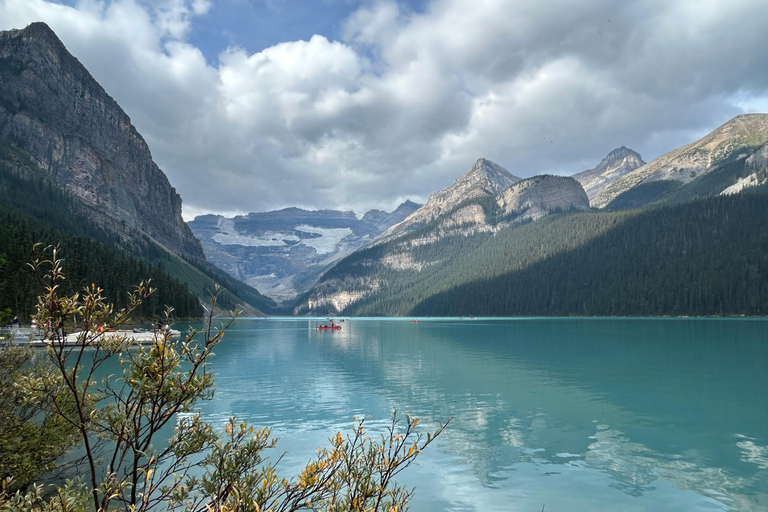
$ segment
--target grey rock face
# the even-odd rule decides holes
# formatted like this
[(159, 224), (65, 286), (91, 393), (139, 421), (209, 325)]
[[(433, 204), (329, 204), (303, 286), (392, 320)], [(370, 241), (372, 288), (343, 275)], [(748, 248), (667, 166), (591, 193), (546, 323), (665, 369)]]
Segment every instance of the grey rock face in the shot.
[(737, 180), (734, 184), (724, 189), (720, 194), (725, 195), (739, 193), (744, 190), (753, 187), (764, 185), (768, 182), (768, 142), (745, 160), (745, 168), (746, 176)]
[(606, 186), (630, 172), (646, 164), (637, 152), (623, 146), (610, 152), (595, 168), (572, 175), (581, 184), (590, 200), (603, 190)]
[(552, 212), (572, 210), (584, 211), (590, 208), (588, 196), (578, 181), (574, 178), (548, 175), (542, 175), (526, 179), (514, 184), (498, 195), (497, 202), (507, 215), (515, 214), (514, 221), (536, 220)]
[[(672, 181), (685, 185), (697, 178), (719, 169), (723, 163), (736, 158), (749, 156), (758, 148), (768, 142), (768, 114), (744, 114), (735, 117), (701, 139), (670, 152), (628, 173), (604, 187), (591, 199), (592, 207), (602, 208), (623, 193), (640, 185), (660, 181)], [(711, 190), (710, 193), (718, 194), (720, 190)]]
[(48, 173), (58, 185), (74, 194), (90, 207), (98, 223), (113, 232), (127, 233), (129, 227), (141, 231), (172, 252), (189, 259), (204, 259), (201, 245), (181, 218), (181, 199), (166, 177), (153, 161), (147, 145), (126, 114), (95, 80), (75, 57), (71, 55), (50, 28), (42, 23), (34, 23), (24, 29), (0, 32), (0, 135), (18, 141), (38, 165)]
[[(461, 206), (437, 218), (434, 229), (429, 230), (424, 236), (398, 245), (405, 253), (387, 257), (404, 269), (412, 259), (408, 253), (414, 245), (425, 245), (435, 243), (444, 238), (458, 234), (468, 236), (482, 232), (496, 232), (513, 223), (539, 219), (551, 213), (563, 211), (581, 211), (590, 210), (589, 201), (581, 185), (574, 178), (549, 175), (540, 175), (518, 181), (493, 197), (500, 211), (496, 213), (495, 218), (489, 218), (483, 206), (471, 200), (460, 202)], [(401, 233), (390, 239), (396, 241), (405, 233)], [(421, 268), (412, 267), (417, 270)]]
[(321, 274), (337, 261), (370, 242), (385, 229), (401, 221), (421, 205), (407, 201), (391, 213), (375, 210), (369, 211), (359, 220), (354, 213), (328, 210), (310, 211), (294, 208), (227, 218), (213, 215), (201, 216), (190, 222), (190, 226), (201, 241), (208, 260), (219, 268), (257, 288), (261, 293), (277, 300), (289, 300), (314, 286)]
[(766, 143), (745, 161), (745, 166), (748, 172), (757, 174), (768, 175), (768, 143)]
[(394, 211), (389, 213), (379, 210), (371, 210), (364, 214), (361, 222), (365, 225), (370, 226), (370, 229), (377, 231), (381, 233), (393, 225), (399, 223), (419, 208), (421, 205), (408, 200), (403, 203)]
[(394, 226), (385, 232), (381, 239), (390, 239), (398, 234), (410, 231), (424, 225), (456, 207), (462, 202), (478, 197), (497, 194), (511, 185), (520, 180), (498, 164), (483, 158), (479, 158), (469, 171), (461, 176), (450, 186), (440, 191), (433, 193), (425, 204), (402, 222)]

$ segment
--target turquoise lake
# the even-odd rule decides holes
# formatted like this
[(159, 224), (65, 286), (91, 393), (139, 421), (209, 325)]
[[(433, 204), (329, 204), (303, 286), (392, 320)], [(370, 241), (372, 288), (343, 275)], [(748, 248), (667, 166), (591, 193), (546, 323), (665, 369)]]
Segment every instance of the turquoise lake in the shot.
[(285, 454), (278, 467), (286, 478), (296, 473), (335, 432), (349, 430), (355, 417), (368, 416), (369, 431), (381, 431), (395, 408), (418, 418), (426, 430), (453, 418), (446, 431), (399, 480), (418, 489), (410, 506), (412, 511), (673, 511), (768, 511), (768, 321), (745, 319), (422, 319), (417, 324), (403, 319), (351, 319), (338, 331), (317, 331), (318, 319), (239, 319), (227, 333), (209, 366), (216, 374), (216, 399), (201, 405), (202, 415), (220, 425), (232, 415), (258, 426), (270, 426), (280, 439), (272, 458)]

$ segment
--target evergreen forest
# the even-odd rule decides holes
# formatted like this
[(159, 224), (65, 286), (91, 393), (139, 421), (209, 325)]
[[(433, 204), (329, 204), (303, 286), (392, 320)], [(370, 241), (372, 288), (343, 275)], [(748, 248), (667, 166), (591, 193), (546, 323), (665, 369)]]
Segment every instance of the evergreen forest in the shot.
[[(20, 292), (19, 276), (25, 272), (18, 266), (21, 255), (26, 254), (22, 267), (26, 268), (31, 248), (30, 238), (39, 237), (36, 242), (60, 246), (73, 283), (99, 282), (106, 291), (115, 295), (113, 300), (119, 305), (128, 289), (119, 282), (132, 280), (131, 286), (151, 277), (158, 292), (157, 298), (149, 300), (136, 315), (151, 317), (166, 304), (173, 306), (180, 317), (198, 317), (202, 312), (200, 298), (206, 301), (217, 285), (224, 289), (218, 296), (220, 308), (232, 310), (245, 303), (264, 313), (271, 313), (277, 305), (254, 289), (206, 262), (185, 260), (160, 247), (145, 235), (124, 225), (119, 226), (121, 234), (100, 227), (92, 220), (87, 207), (77, 198), (60, 188), (29, 158), (21, 142), (0, 136), (0, 189), (3, 237), (0, 246), (0, 257), (9, 260), (1, 273), (15, 276), (16, 285), (2, 284), (13, 289), (0, 295), (0, 311), (6, 306), (16, 308), (22, 316), (27, 314), (29, 297)], [(109, 270), (85, 263), (90, 259), (95, 261), (98, 256), (106, 262), (102, 265), (116, 265)], [(28, 290), (34, 289), (30, 282), (25, 285)], [(167, 286), (169, 290), (161, 292), (158, 288)], [(166, 303), (161, 295), (168, 295)], [(192, 307), (192, 296), (197, 305)], [(72, 271), (85, 273), (72, 275)], [(130, 274), (135, 267), (137, 274)]]
[[(87, 209), (75, 198), (56, 185), (29, 158), (19, 145), (5, 138), (0, 139), (0, 257), (6, 261), (0, 269), (0, 311), (8, 310), (12, 316), (18, 315), (21, 321), (27, 322), (36, 305), (39, 289), (29, 265), (34, 244), (59, 246), (66, 274), (65, 293), (74, 294), (93, 282), (100, 283), (117, 307), (124, 306), (128, 294), (140, 281), (150, 279), (157, 291), (135, 312), (136, 319), (154, 319), (162, 314), (167, 304), (174, 307), (176, 317), (197, 319), (203, 312), (198, 295), (204, 296), (214, 290), (215, 278), (222, 272), (212, 268), (206, 269), (209, 277), (157, 246), (144, 236), (125, 238), (100, 228), (89, 217)], [(222, 307), (234, 307), (237, 301), (231, 292), (221, 295)], [(188, 282), (182, 282), (171, 273), (184, 270), (191, 275)], [(222, 281), (226, 288), (237, 290), (232, 278)], [(189, 282), (198, 283), (198, 290), (190, 289)]]
[[(494, 234), (452, 235), (431, 244), (412, 244), (435, 229), (434, 223), (406, 236), (353, 254), (326, 274), (320, 284), (342, 281), (349, 290), (378, 278), (379, 290), (344, 309), (345, 316), (651, 316), (765, 315), (768, 311), (768, 223), (768, 196), (762, 188), (749, 193), (702, 198), (686, 203), (631, 210), (558, 213), (533, 222), (511, 225)], [(397, 270), (383, 263), (384, 257), (403, 253), (404, 247), (421, 269)]]
[[(39, 180), (29, 182), (4, 173), (0, 176), (0, 194), (9, 200), (0, 205), (0, 257), (6, 261), (0, 269), (0, 310), (7, 309), (26, 323), (34, 312), (40, 289), (29, 263), (32, 259), (34, 245), (39, 243), (38, 251), (47, 245), (58, 246), (64, 259), (64, 271), (68, 278), (63, 285), (63, 292), (69, 295), (80, 292), (85, 287), (95, 282), (105, 289), (117, 307), (126, 307), (127, 294), (142, 280), (151, 279), (151, 285), (157, 289), (136, 312), (136, 319), (154, 319), (160, 317), (168, 304), (175, 308), (175, 316), (185, 318), (200, 317), (203, 311), (198, 298), (190, 292), (187, 285), (172, 277), (159, 266), (110, 248), (93, 235), (109, 236), (77, 215), (62, 214), (72, 209), (72, 203), (58, 188)], [(31, 200), (30, 207), (38, 216), (26, 215), (13, 206), (21, 200)], [(67, 230), (60, 228), (56, 224), (71, 228)], [(61, 222), (53, 223), (57, 216)]]

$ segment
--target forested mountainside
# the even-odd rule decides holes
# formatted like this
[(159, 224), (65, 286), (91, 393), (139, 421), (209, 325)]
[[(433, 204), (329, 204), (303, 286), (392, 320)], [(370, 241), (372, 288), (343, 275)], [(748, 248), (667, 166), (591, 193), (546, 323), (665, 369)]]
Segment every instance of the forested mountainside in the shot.
[[(708, 198), (676, 206), (639, 211), (606, 213), (591, 212), (554, 218), (512, 230), (481, 249), (519, 262), (494, 275), (490, 272), (478, 272), (465, 282), (421, 300), (407, 314), (443, 316), (475, 314), (497, 316), (599, 316), (738, 315), (761, 316), (768, 314), (768, 231), (763, 228), (768, 219), (768, 194), (749, 194)], [(536, 261), (524, 256), (534, 252), (545, 236), (559, 240), (569, 240), (551, 255)]]
[(386, 265), (386, 255), (392, 248), (385, 245), (361, 251), (327, 274), (322, 282), (346, 284), (347, 293), (366, 292), (342, 310), (344, 315), (384, 316), (553, 316), (760, 315), (768, 314), (768, 232), (763, 228), (768, 218), (768, 196), (764, 187), (745, 194), (707, 198), (680, 205), (644, 210), (558, 214), (522, 225), (512, 225), (497, 233), (447, 237), (439, 244), (420, 246), (413, 251), (410, 268), (396, 269)]
[[(768, 179), (768, 115), (740, 115), (698, 141), (644, 165), (638, 154), (626, 148), (615, 149), (594, 169), (575, 176), (588, 186), (605, 211), (587, 211), (585, 190), (577, 190), (549, 176), (519, 181), (500, 193), (480, 196), (462, 203), (413, 232), (392, 236), (339, 262), (297, 306), (296, 313), (338, 313), (352, 315), (765, 315), (765, 283), (768, 279), (764, 254), (768, 249), (764, 227), (768, 208), (765, 195)], [(623, 191), (606, 203), (604, 199), (620, 187)], [(528, 187), (538, 184), (532, 197)], [(511, 215), (504, 207), (514, 204)]]
[[(220, 305), (228, 309), (241, 308), (248, 314), (271, 312), (275, 304), (250, 287), (228, 276), (222, 271), (203, 261), (186, 261), (160, 246), (144, 234), (130, 230), (123, 230), (118, 233), (109, 230), (94, 222), (90, 210), (75, 196), (60, 187), (28, 157), (25, 151), (7, 139), (0, 137), (0, 195), (4, 212), (6, 234), (15, 232), (15, 222), (20, 218), (36, 233), (47, 233), (46, 239), (38, 241), (56, 245), (53, 233), (61, 238), (62, 249), (66, 250), (65, 239), (76, 238), (79, 244), (95, 243), (99, 247), (100, 254), (115, 253), (108, 258), (134, 260), (150, 268), (161, 269), (165, 277), (155, 279), (159, 283), (172, 278), (196, 297), (196, 302), (206, 301), (217, 284), (225, 289), (220, 297)], [(26, 261), (16, 261), (24, 268), (28, 262), (31, 246), (27, 247), (28, 240), (9, 237), (0, 248), (0, 256), (9, 259), (5, 272), (9, 272), (14, 262), (4, 254), (26, 255)], [(110, 270), (119, 273), (120, 269), (115, 267)], [(85, 280), (96, 281), (83, 274)], [(146, 277), (134, 281), (133, 286)], [(187, 299), (179, 296), (179, 302)], [(166, 304), (176, 307), (173, 302)]]
[[(440, 273), (446, 271), (450, 274), (455, 263), (463, 258), (471, 258), (486, 239), (514, 225), (538, 219), (555, 212), (585, 210), (589, 209), (588, 199), (582, 187), (574, 178), (544, 175), (518, 181), (499, 193), (480, 195), (461, 203), (421, 228), (379, 242), (344, 259), (327, 273), (299, 305), (297, 312), (309, 311), (324, 312), (347, 312), (349, 307), (367, 297), (380, 296), (385, 300), (406, 300), (405, 296), (397, 296), (398, 290), (409, 287), (422, 280), (441, 279)], [(466, 269), (455, 268), (456, 272), (463, 273)]]
[(8, 172), (3, 164), (12, 150), (6, 141), (0, 140), (0, 220), (0, 258), (6, 262), (0, 268), (0, 311), (7, 310), (26, 323), (34, 312), (40, 290), (29, 264), (32, 258), (34, 245), (40, 242), (39, 252), (46, 246), (59, 246), (59, 256), (64, 258), (64, 271), (67, 278), (62, 284), (67, 295), (73, 295), (92, 283), (98, 283), (117, 307), (126, 307), (128, 294), (143, 280), (149, 279), (157, 290), (135, 313), (134, 319), (155, 320), (161, 316), (167, 304), (173, 306), (175, 318), (193, 318), (204, 314), (198, 296), (190, 292), (188, 285), (170, 276), (160, 263), (163, 251), (147, 241), (143, 252), (149, 257), (148, 251), (155, 250), (158, 263), (154, 264), (130, 255), (133, 251), (120, 250), (120, 237), (107, 233), (90, 221), (79, 202), (43, 176), (33, 179)]
[(369, 243), (389, 227), (400, 222), (421, 206), (407, 200), (391, 213), (373, 209), (358, 219), (354, 212), (329, 210), (309, 211), (297, 208), (288, 208), (277, 211), (253, 213), (229, 218), (217, 215), (201, 215), (189, 223), (195, 235), (200, 239), (208, 261), (235, 277), (257, 288), (264, 294), (275, 300), (288, 301), (311, 288), (325, 271), (337, 261)]
[[(199, 242), (181, 217), (181, 199), (152, 159), (149, 149), (124, 112), (44, 23), (35, 23), (24, 29), (0, 32), (0, 170), (12, 187), (3, 201), (30, 219), (44, 220), (64, 234), (94, 237), (110, 249), (132, 255), (151, 265), (162, 265), (167, 273), (186, 284), (191, 292), (205, 301), (217, 282), (226, 288), (220, 304), (224, 307), (239, 307), (249, 314), (271, 312), (274, 302), (207, 263)], [(40, 198), (25, 196), (26, 188), (59, 187), (63, 202), (55, 203), (59, 210), (35, 203)]]

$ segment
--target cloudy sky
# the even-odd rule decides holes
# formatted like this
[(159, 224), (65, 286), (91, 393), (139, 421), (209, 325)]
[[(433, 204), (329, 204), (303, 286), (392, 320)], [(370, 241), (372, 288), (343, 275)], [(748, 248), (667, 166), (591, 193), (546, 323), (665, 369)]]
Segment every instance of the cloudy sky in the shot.
[(185, 219), (204, 212), (231, 214), (288, 207), (351, 209), (361, 213), (373, 207), (391, 210), (406, 198), (421, 201), (467, 171), (478, 157), (490, 158), (521, 178), (541, 173), (570, 174), (595, 166), (612, 148), (625, 145), (639, 151), (646, 161), (700, 137), (741, 112), (768, 112), (768, 9), (763, 0), (145, 0), (0, 0), (0, 29), (21, 28), (36, 20), (48, 23), (77, 58), (126, 111), (149, 145), (154, 157), (183, 198)]

